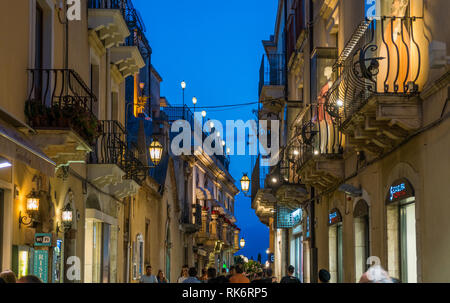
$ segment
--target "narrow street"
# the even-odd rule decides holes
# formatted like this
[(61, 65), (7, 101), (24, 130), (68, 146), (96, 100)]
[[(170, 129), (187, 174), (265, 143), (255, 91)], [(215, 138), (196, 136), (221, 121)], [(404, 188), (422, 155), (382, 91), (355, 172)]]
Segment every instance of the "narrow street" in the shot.
[(0, 4), (0, 213), (0, 283), (57, 283), (252, 284), (245, 292), (230, 289), (201, 291), (190, 285), (177, 294), (181, 299), (247, 298), (274, 299), (271, 289), (253, 284), (450, 283), (449, 238), (450, 123), (449, 88), (450, 2), (446, 0), (327, 0), (165, 1), (143, 0), (2, 0)]

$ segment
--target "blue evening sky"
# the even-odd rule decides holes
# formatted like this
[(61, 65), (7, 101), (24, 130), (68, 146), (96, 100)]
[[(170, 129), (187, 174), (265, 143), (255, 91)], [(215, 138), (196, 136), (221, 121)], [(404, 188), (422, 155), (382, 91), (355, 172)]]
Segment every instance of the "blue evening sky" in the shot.
[[(259, 71), (263, 49), (261, 41), (273, 34), (278, 0), (177, 0), (173, 1), (161, 0), (133, 0), (135, 7), (139, 10), (147, 28), (146, 34), (153, 50), (152, 63), (162, 77), (161, 96), (165, 96), (172, 105), (182, 103), (181, 81), (185, 80), (187, 84), (185, 100), (190, 106), (193, 95), (198, 98), (197, 109), (203, 106), (210, 106), (251, 102), (258, 100), (258, 91)], [(238, 225), (242, 230), (240, 235), (246, 239), (245, 248), (239, 252), (249, 258), (253, 256), (255, 260), (260, 252), (265, 263), (266, 258), (265, 252), (269, 244), (268, 228), (260, 222), (251, 207), (251, 200), (240, 194), (236, 197), (235, 210)], [(224, 126), (226, 120), (241, 120), (256, 119), (252, 111), (257, 105), (218, 111), (206, 109), (209, 118), (223, 121)], [(240, 189), (239, 181), (244, 171), (251, 175), (251, 161), (249, 156), (232, 156), (230, 172), (236, 181), (236, 185)]]

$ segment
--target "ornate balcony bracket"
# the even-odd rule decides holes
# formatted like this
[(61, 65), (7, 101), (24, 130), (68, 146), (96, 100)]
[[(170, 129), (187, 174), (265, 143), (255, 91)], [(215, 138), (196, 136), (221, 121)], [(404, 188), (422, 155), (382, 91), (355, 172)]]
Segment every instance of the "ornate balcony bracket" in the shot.
[(110, 185), (110, 193), (111, 193), (117, 197), (117, 198), (122, 199), (128, 196), (131, 196), (137, 194), (140, 188), (139, 184), (133, 180), (122, 180), (124, 181), (115, 185)]
[(135, 73), (139, 72), (139, 70), (145, 66), (145, 62), (140, 53), (138, 48), (135, 46), (122, 46), (118, 47), (113, 47), (111, 50), (111, 61), (120, 73), (125, 78)]
[[(105, 49), (110, 48), (114, 46), (119, 46), (122, 42), (123, 44), (125, 40), (130, 34), (127, 25), (119, 9), (89, 9), (88, 12), (89, 27), (97, 36), (97, 37), (102, 43)], [(90, 41), (92, 46), (93, 39), (92, 41), (91, 39), (95, 37), (90, 37)]]
[(91, 147), (75, 132), (70, 129), (37, 129), (35, 134), (30, 134), (32, 142), (37, 146), (43, 150), (43, 152), (55, 162), (57, 168), (68, 165), (71, 163), (86, 163), (87, 154), (92, 151)]
[(95, 185), (101, 189), (107, 185), (113, 185), (113, 186), (117, 185), (123, 181), (123, 177), (125, 176), (125, 172), (121, 168), (115, 164), (88, 164), (88, 179)]
[(304, 186), (297, 184), (291, 184), (287, 185), (283, 185), (278, 188), (275, 195), (277, 199), (277, 205), (280, 205), (295, 209), (301, 206), (303, 202), (307, 199), (307, 191)]
[(343, 125), (342, 130), (346, 134), (348, 144), (358, 150), (363, 150), (378, 155), (385, 153), (394, 148), (416, 130), (420, 128), (422, 123), (422, 115), (421, 102), (419, 96), (412, 96), (374, 95), (368, 101), (361, 109), (358, 113), (354, 115)]
[(299, 169), (298, 173), (299, 173), (304, 184), (311, 185), (323, 190), (337, 184), (341, 180), (344, 178), (344, 161), (341, 154), (337, 154), (333, 155), (318, 155), (313, 157)]

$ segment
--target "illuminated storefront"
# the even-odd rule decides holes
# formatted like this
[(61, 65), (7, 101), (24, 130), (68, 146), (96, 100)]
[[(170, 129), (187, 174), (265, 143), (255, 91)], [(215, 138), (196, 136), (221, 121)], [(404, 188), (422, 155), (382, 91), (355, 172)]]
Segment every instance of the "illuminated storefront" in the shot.
[(416, 236), (416, 215), (415, 196), (413, 187), (407, 179), (400, 179), (392, 184), (389, 189), (386, 199), (387, 219), (388, 262), (390, 274), (394, 277), (400, 279), (405, 283), (417, 283), (417, 259)]
[(328, 216), (329, 234), (329, 270), (331, 277), (330, 282), (339, 283), (343, 283), (343, 230), (342, 217), (340, 212), (337, 208), (330, 211)]

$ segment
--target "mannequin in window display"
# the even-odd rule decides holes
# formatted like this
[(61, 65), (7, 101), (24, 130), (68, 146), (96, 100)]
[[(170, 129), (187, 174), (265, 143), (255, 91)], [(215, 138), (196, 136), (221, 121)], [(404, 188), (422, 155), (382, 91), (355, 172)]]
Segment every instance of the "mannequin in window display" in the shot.
[[(331, 117), (325, 109), (326, 95), (328, 91), (333, 85), (332, 74), (333, 76), (333, 70), (331, 66), (326, 66), (324, 69), (324, 74), (326, 81), (320, 91), (317, 102), (317, 111), (314, 115), (313, 120), (317, 125), (316, 129), (319, 133), (317, 139), (320, 140), (320, 147), (317, 145), (319, 141), (316, 141), (314, 148), (320, 150), (320, 153), (333, 153), (333, 146), (336, 150), (338, 144), (333, 144), (334, 138), (336, 134), (337, 137), (337, 129), (334, 125)], [(319, 123), (317, 124), (317, 119)]]

